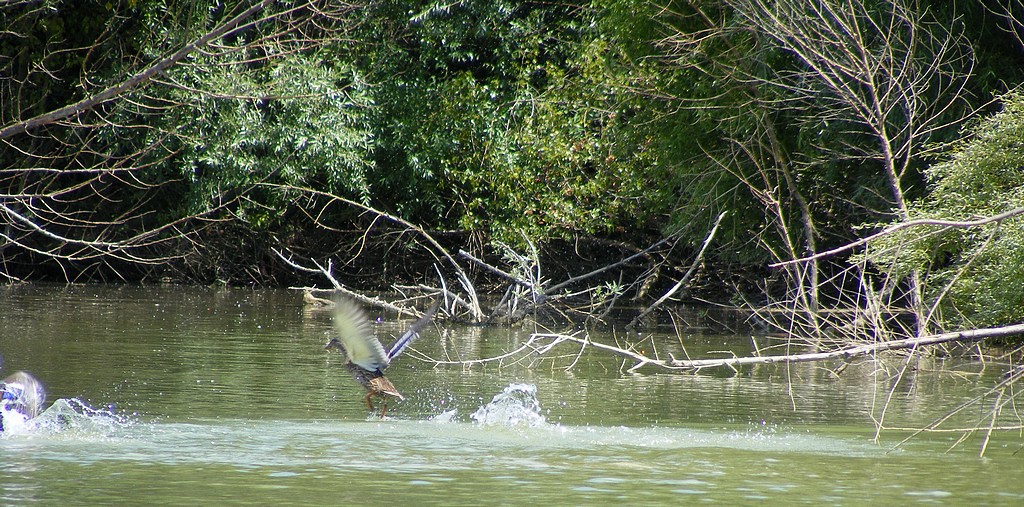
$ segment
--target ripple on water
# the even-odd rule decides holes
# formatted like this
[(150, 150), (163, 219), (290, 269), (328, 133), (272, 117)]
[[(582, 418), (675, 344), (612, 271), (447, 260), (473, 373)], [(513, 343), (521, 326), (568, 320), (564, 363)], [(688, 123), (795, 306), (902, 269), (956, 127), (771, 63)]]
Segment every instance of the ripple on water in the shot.
[[(192, 419), (186, 422), (142, 422), (91, 408), (76, 400), (59, 400), (25, 432), (5, 437), (6, 457), (24, 455), (23, 462), (58, 461), (76, 467), (82, 464), (144, 476), (154, 469), (202, 484), (215, 471), (228, 479), (247, 484), (248, 476), (260, 477), (261, 489), (307, 487), (324, 479), (343, 478), (344, 487), (377, 491), (384, 487), (423, 491), (442, 485), (448, 495), (469, 484), (506, 491), (509, 486), (524, 494), (568, 492), (585, 500), (604, 498), (644, 498), (648, 494), (670, 495), (676, 499), (725, 494), (748, 501), (799, 497), (826, 477), (837, 484), (822, 497), (843, 502), (858, 488), (838, 489), (851, 483), (836, 472), (861, 455), (874, 464), (885, 450), (859, 440), (760, 426), (704, 429), (671, 427), (573, 426), (548, 423), (541, 414), (536, 385), (511, 383), (467, 417), (448, 409), (426, 420), (307, 420), (232, 418)], [(948, 492), (909, 487), (900, 495), (926, 501), (942, 501)], [(0, 467), (15, 476), (25, 467), (9, 460)], [(813, 474), (799, 464), (807, 461), (818, 463)], [(480, 492), (466, 490), (465, 500)]]

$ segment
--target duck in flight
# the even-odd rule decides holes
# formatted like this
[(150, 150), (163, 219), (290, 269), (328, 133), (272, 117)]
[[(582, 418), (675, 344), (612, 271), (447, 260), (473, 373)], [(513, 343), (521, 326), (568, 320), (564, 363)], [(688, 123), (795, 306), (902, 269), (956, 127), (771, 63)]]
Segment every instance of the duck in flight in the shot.
[(384, 371), (394, 359), (418, 338), (421, 331), (431, 320), (439, 307), (441, 302), (440, 298), (386, 350), (374, 335), (371, 328), (370, 321), (364, 310), (355, 303), (345, 298), (337, 302), (334, 311), (334, 327), (338, 336), (330, 340), (325, 348), (338, 350), (346, 356), (345, 366), (356, 380), (367, 390), (365, 401), (370, 411), (375, 411), (370, 397), (376, 396), (382, 398), (380, 417), (383, 418), (386, 412), (388, 395), (404, 401), (404, 396), (399, 392), (388, 378), (384, 376)]

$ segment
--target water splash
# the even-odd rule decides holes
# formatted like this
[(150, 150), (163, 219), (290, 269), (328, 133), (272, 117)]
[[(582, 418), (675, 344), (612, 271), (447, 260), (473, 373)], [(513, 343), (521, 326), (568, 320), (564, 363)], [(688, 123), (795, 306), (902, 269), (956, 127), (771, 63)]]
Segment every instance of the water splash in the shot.
[(5, 405), (0, 410), (0, 420), (2, 420), (4, 432), (9, 433), (15, 432), (14, 433), (23, 431), (28, 422), (28, 417), (23, 413), (19, 411), (10, 409)]
[(430, 421), (438, 423), (450, 423), (454, 422), (457, 415), (457, 409), (450, 409), (429, 418)]
[(56, 435), (80, 437), (107, 437), (132, 424), (132, 419), (109, 410), (95, 409), (77, 399), (68, 399), (60, 398), (38, 416), (29, 420), (15, 419), (15, 425), (8, 425), (8, 420), (5, 415), (5, 431), (1, 434), (6, 438), (17, 435)]
[(496, 425), (511, 427), (523, 426), (536, 427), (548, 425), (545, 418), (541, 413), (541, 407), (536, 395), (537, 389), (535, 385), (513, 383), (504, 388), (502, 392), (494, 396), (491, 402), (478, 408), (470, 417), (479, 424), (491, 426)]

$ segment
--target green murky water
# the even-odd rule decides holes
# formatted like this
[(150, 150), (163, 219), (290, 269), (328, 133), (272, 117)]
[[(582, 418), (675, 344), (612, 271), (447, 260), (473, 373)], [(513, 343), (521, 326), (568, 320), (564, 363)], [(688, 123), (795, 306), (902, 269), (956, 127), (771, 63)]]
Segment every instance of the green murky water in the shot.
[[(1002, 370), (992, 365), (920, 362), (892, 389), (898, 367), (861, 360), (836, 377), (823, 365), (774, 366), (697, 375), (625, 374), (618, 358), (564, 346), (545, 357), (473, 367), (435, 366), (417, 357), (476, 359), (501, 354), (527, 339), (530, 330), (492, 329), (441, 324), (425, 332), (414, 353), (395, 362), (388, 375), (408, 399), (391, 407), (388, 421), (370, 417), (338, 357), (322, 350), (330, 332), (329, 313), (303, 308), (299, 294), (286, 291), (162, 287), (28, 286), (0, 287), (0, 354), (5, 374), (24, 368), (45, 382), (55, 406), (28, 427), (0, 435), (0, 504), (282, 504), (333, 505), (414, 502), (431, 505), (544, 505), (833, 504), (1024, 505), (1024, 452), (1019, 434), (1000, 433), (979, 459), (980, 437), (974, 436), (954, 447), (961, 434), (932, 434), (892, 449), (907, 433), (887, 430), (876, 445), (872, 420), (883, 415), (888, 426), (921, 426), (991, 386)], [(682, 335), (682, 345), (692, 357), (750, 348), (749, 337)], [(684, 354), (675, 334), (656, 335), (657, 354)], [(407, 324), (385, 315), (377, 331), (386, 339)], [(966, 425), (984, 417), (987, 403), (960, 416)], [(1007, 409), (999, 424), (1020, 423)]]

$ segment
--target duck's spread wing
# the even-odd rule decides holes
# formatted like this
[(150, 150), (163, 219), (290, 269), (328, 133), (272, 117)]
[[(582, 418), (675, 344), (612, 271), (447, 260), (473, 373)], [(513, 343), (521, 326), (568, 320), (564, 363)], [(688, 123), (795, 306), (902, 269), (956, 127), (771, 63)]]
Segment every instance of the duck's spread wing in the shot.
[(412, 326), (389, 347), (388, 354), (388, 360), (393, 359), (400, 354), (414, 341), (418, 338), (421, 330), (430, 322), (440, 305), (442, 299), (438, 298), (428, 311), (423, 314)]
[(382, 370), (388, 366), (389, 359), (383, 347), (373, 334), (369, 319), (364, 311), (355, 303), (346, 299), (338, 300), (334, 311), (334, 324), (335, 330), (346, 351), (349, 361), (367, 370), (372, 371)]
[(31, 375), (23, 371), (19, 371), (0, 381), (0, 406), (10, 410), (15, 410), (22, 413), (28, 418), (37, 417), (43, 410), (46, 398), (46, 393), (43, 384)]

